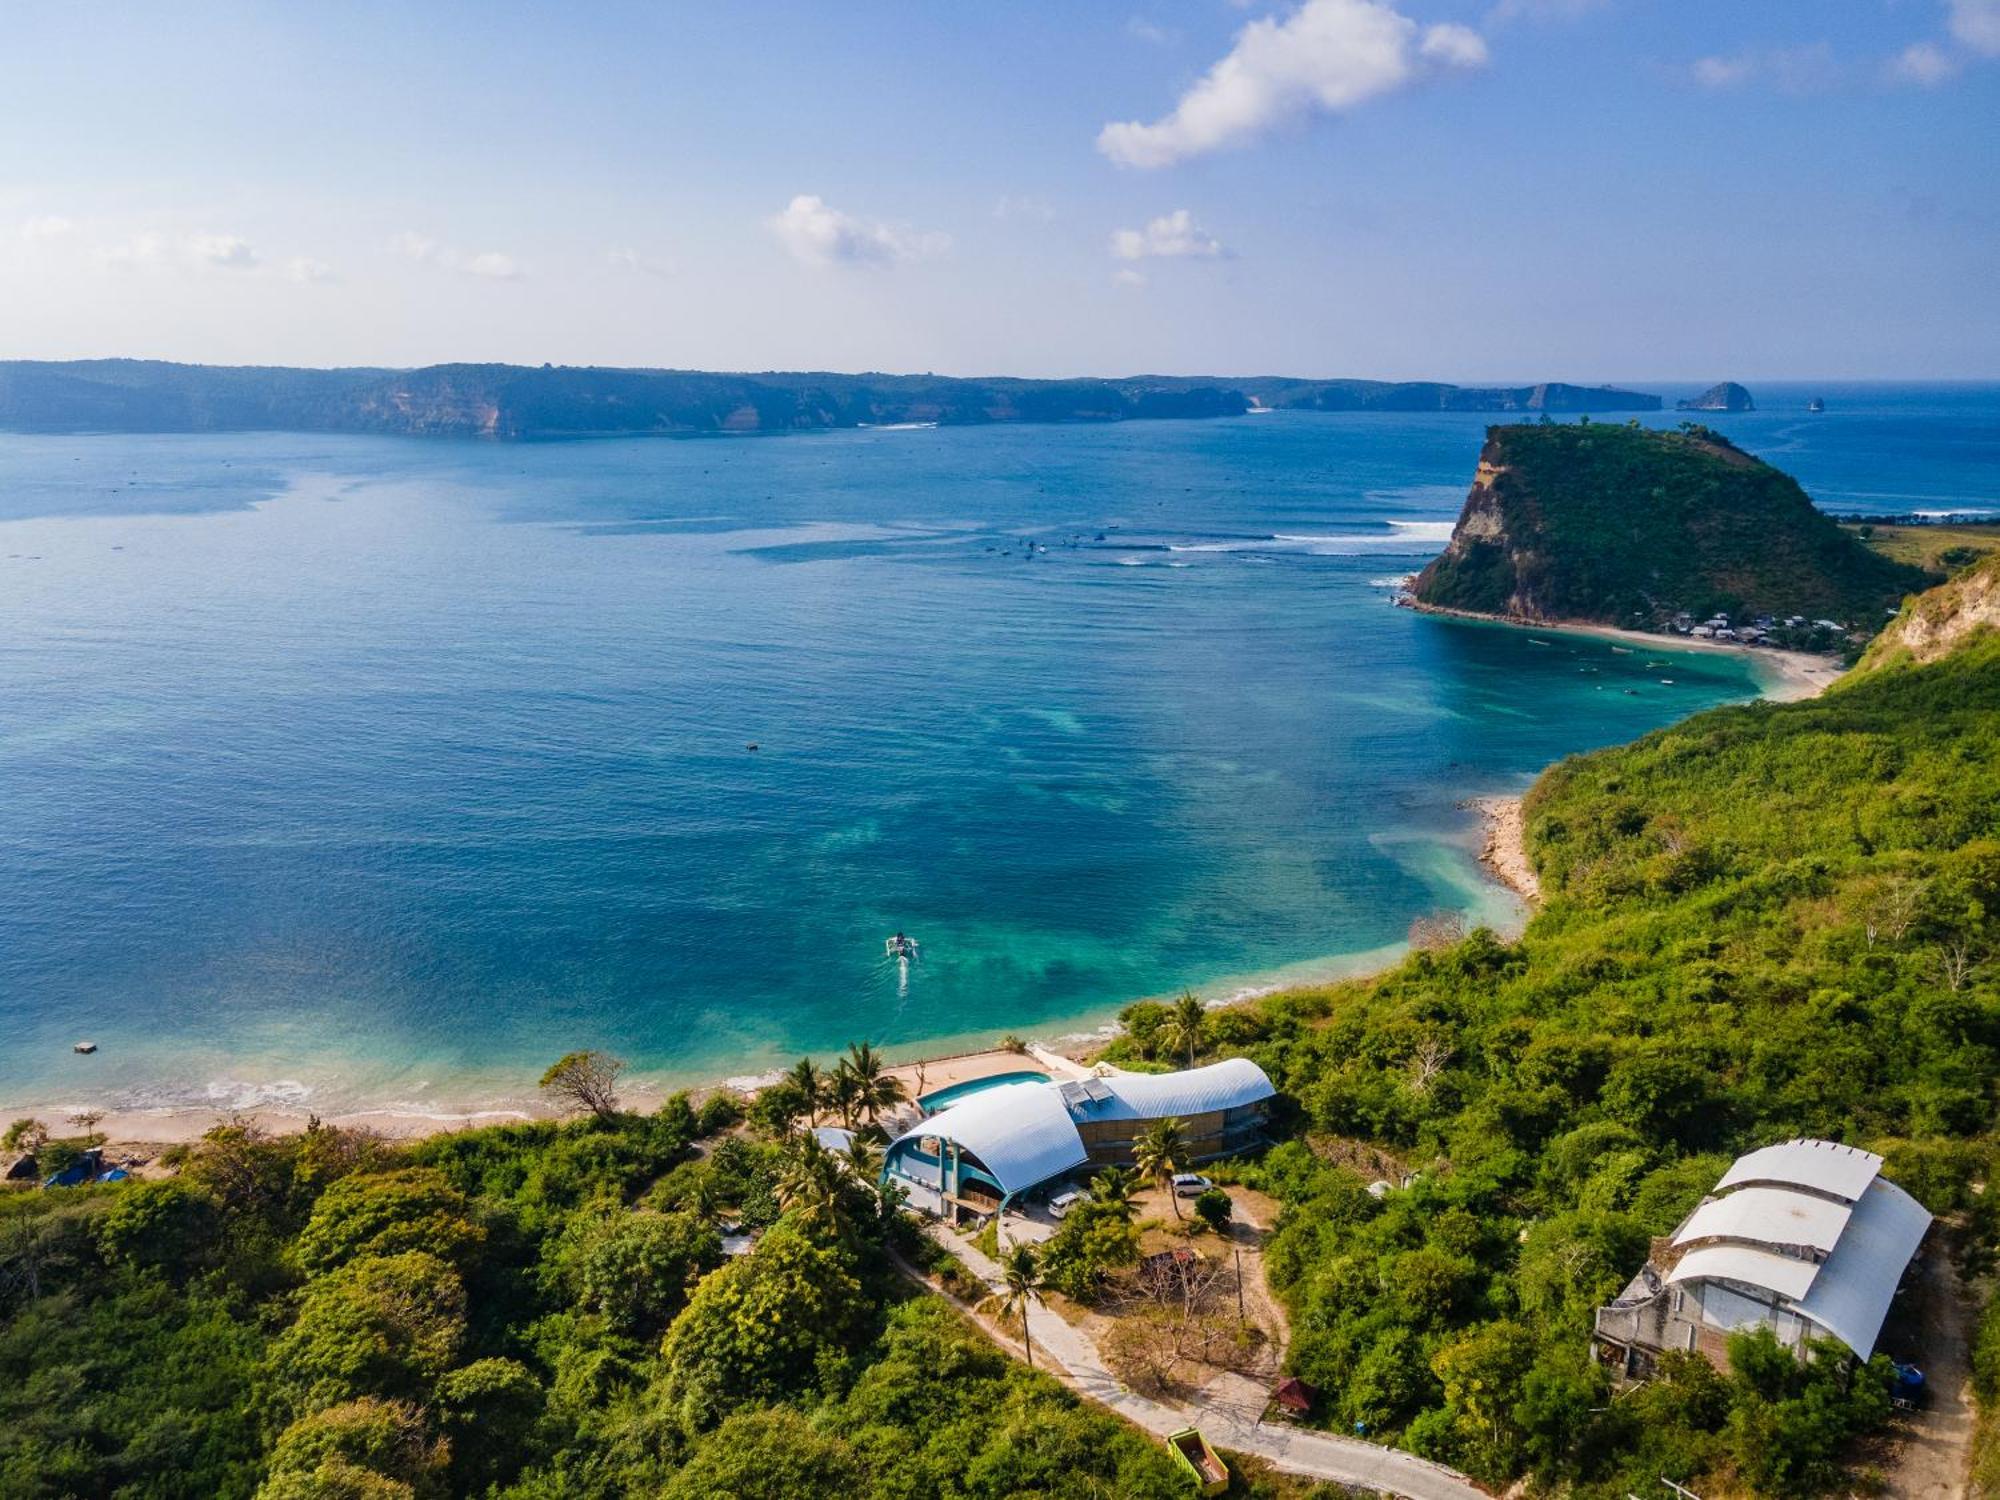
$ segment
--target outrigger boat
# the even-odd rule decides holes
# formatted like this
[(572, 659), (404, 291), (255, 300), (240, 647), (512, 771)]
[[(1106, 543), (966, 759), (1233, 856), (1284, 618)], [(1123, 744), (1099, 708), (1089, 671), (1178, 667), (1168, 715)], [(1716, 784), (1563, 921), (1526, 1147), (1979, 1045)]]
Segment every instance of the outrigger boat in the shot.
[(919, 947), (918, 941), (899, 931), (885, 941), (885, 956), (905, 962), (913, 960), (918, 957)]

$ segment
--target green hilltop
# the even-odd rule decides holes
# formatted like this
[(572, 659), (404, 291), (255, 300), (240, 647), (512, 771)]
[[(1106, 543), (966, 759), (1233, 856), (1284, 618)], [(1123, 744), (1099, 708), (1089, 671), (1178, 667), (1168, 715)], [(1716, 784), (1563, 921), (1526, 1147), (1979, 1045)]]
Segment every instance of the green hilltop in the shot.
[(1700, 620), (1716, 613), (1833, 620), (1860, 635), (1870, 634), (1907, 594), (1936, 580), (1918, 569), (1883, 558), (1818, 510), (1795, 480), (1699, 425), (1668, 431), (1587, 422), (1489, 427), (1474, 483), (1450, 543), (1416, 580), (1415, 597), (1424, 606), (1516, 620), (1654, 627), (1685, 611)]

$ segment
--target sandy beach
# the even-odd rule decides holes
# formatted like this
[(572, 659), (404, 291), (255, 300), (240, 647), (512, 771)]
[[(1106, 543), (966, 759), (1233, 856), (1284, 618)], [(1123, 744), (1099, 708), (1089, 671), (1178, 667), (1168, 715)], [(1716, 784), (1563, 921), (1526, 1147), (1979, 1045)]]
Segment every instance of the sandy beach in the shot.
[[(388, 1140), (414, 1140), (434, 1135), (557, 1117), (555, 1110), (533, 1107), (422, 1113), (384, 1109), (318, 1116), (296, 1109), (265, 1107), (233, 1112), (210, 1108), (180, 1107), (102, 1112), (93, 1128), (107, 1139), (108, 1156), (144, 1160), (171, 1146), (197, 1141), (210, 1129), (234, 1119), (272, 1135), (299, 1133), (313, 1121), (344, 1129), (366, 1131)], [(902, 1082), (910, 1098), (976, 1079), (1013, 1071), (1036, 1070), (1057, 1077), (1081, 1077), (1086, 1071), (1072, 1055), (1089, 1049), (1031, 1044), (1027, 1052), (995, 1047), (900, 1062), (886, 1070)], [(74, 1133), (80, 1128), (61, 1106), (41, 1105), (0, 1106), (0, 1123), (26, 1116), (41, 1119), (56, 1136)], [(622, 1106), (643, 1114), (657, 1109), (670, 1092), (641, 1082), (619, 1088)], [(747, 1098), (756, 1088), (723, 1084), (689, 1091), (697, 1102), (711, 1094), (727, 1092)]]
[(1584, 622), (1556, 623), (1504, 618), (1410, 602), (1403, 606), (1421, 613), (1520, 630), (1594, 637), (1656, 651), (1683, 651), (1730, 654), (1748, 661), (1759, 679), (1761, 697), (1771, 701), (1797, 701), (1817, 696), (1845, 671), (1845, 665), (1835, 656), (1628, 629)]

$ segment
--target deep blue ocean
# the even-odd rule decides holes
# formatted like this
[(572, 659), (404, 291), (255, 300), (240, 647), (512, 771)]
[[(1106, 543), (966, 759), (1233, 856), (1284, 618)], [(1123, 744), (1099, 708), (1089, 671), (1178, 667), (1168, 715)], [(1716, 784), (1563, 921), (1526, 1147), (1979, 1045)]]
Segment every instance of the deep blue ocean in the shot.
[[(544, 1063), (573, 1046), (603, 1046), (664, 1081), (747, 1074), (864, 1036), (893, 1048), (1090, 1027), (1131, 997), (1331, 973), (1401, 941), (1413, 916), (1445, 907), (1504, 924), (1519, 913), (1476, 869), (1468, 794), (1521, 787), (1548, 762), (1756, 692), (1736, 658), (1641, 652), (1395, 610), (1388, 588), (1442, 545), (1468, 485), (1487, 417), (1273, 414), (1218, 421), (514, 444), (284, 435), (0, 437), (0, 1102), (438, 1107), (522, 1098)], [(1759, 413), (1706, 418), (1841, 510), (2000, 509), (2000, 387), (1758, 387)], [(882, 950), (898, 927), (924, 945), (906, 984)]]

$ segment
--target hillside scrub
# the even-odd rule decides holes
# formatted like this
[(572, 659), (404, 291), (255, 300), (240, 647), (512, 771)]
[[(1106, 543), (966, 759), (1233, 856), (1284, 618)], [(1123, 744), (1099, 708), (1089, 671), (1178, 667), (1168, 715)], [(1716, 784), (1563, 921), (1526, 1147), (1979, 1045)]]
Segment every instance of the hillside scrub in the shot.
[[(1587, 1353), (1593, 1312), (1638, 1270), (1651, 1237), (1670, 1231), (1739, 1151), (1802, 1134), (1850, 1141), (1885, 1153), (1888, 1173), (1938, 1214), (1963, 1217), (1974, 1255), (1990, 1254), (1995, 1213), (1978, 1186), (1992, 1169), (2000, 1029), (2000, 641), (1984, 639), (1934, 665), (1860, 672), (1817, 701), (1726, 708), (1551, 770), (1527, 798), (1530, 840), (1548, 899), (1517, 943), (1478, 931), (1451, 949), (1418, 953), (1380, 980), (1279, 995), (1213, 1018), (1230, 1045), (1260, 1061), (1296, 1112), (1282, 1141), (1245, 1175), (1285, 1205), (1266, 1260), (1293, 1317), (1292, 1370), (1320, 1388), (1327, 1425), (1399, 1443), (1500, 1485), (1523, 1473), (1606, 1498), (1720, 1475), (1772, 1496), (1808, 1493), (1834, 1484), (1840, 1447), (1884, 1416), (1880, 1364), (1850, 1380), (1831, 1351), (1779, 1382), (1751, 1347), (1727, 1376), (1698, 1361), (1671, 1361), (1662, 1377), (1615, 1400)], [(1363, 1174), (1331, 1162), (1371, 1154), (1411, 1165), (1412, 1182), (1373, 1197)]]

